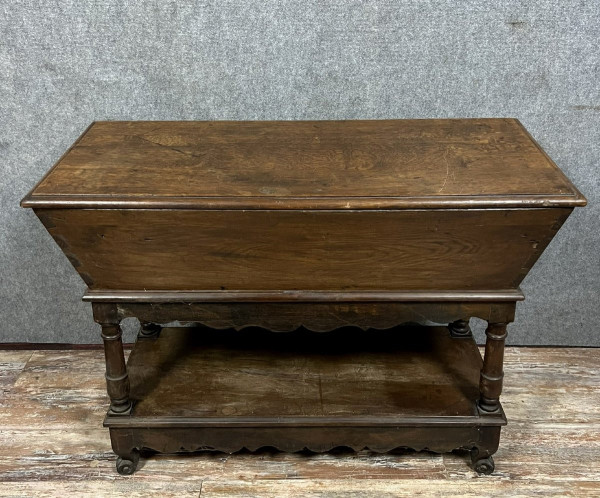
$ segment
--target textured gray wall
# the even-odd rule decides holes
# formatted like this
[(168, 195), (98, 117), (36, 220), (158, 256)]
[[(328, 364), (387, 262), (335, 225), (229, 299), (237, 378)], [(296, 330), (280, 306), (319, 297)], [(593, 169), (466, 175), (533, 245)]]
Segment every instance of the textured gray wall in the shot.
[(93, 119), (288, 119), (450, 117), (518, 117), (591, 202), (571, 217), (522, 285), (527, 297), (510, 332), (512, 344), (600, 345), (599, 183), (598, 157), (600, 152), (600, 2), (565, 0), (543, 1), (381, 1), (377, 2), (308, 0), (267, 2), (253, 0), (152, 2), (140, 1), (4, 1), (0, 6), (0, 136), (1, 192), (0, 341), (97, 342), (99, 333), (91, 318), (90, 306), (79, 301), (85, 286), (31, 211), (18, 208), (18, 202)]

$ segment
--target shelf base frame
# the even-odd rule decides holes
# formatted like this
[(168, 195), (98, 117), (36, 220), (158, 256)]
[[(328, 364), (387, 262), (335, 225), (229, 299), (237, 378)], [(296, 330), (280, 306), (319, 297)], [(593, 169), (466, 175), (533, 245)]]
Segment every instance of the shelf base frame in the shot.
[[(328, 451), (340, 445), (357, 450), (367, 448), (376, 452), (385, 452), (399, 447), (443, 453), (459, 449), (469, 450), (474, 468), (479, 473), (489, 474), (494, 471), (493, 455), (498, 448), (501, 428), (507, 422), (499, 400), (502, 384), (502, 367), (506, 325), (514, 320), (516, 301), (482, 301), (418, 302), (208, 302), (92, 302), (95, 321), (102, 325), (106, 356), (108, 392), (111, 398), (111, 407), (103, 424), (109, 428), (114, 452), (118, 455), (117, 469), (120, 474), (132, 474), (136, 469), (140, 454), (153, 452), (170, 453), (204, 451), (236, 452), (244, 448), (252, 451), (264, 446), (271, 446), (283, 451)], [(469, 417), (440, 416), (436, 417), (351, 418), (347, 420), (323, 417), (314, 419), (243, 420), (239, 418), (214, 419), (165, 417), (152, 419), (134, 416), (134, 402), (129, 397), (129, 382), (120, 337), (120, 320), (135, 316), (143, 325), (137, 341), (159, 340), (160, 324), (175, 321), (196, 323), (215, 329), (239, 329), (255, 326), (274, 331), (290, 331), (302, 327), (323, 332), (350, 325), (364, 329), (373, 328), (383, 329), (406, 323), (425, 323), (430, 321), (448, 324), (448, 331), (455, 340), (472, 340), (469, 334), (459, 333), (466, 328), (470, 317), (477, 317), (488, 321), (487, 340), (479, 384), (480, 397), (476, 402), (476, 415)]]

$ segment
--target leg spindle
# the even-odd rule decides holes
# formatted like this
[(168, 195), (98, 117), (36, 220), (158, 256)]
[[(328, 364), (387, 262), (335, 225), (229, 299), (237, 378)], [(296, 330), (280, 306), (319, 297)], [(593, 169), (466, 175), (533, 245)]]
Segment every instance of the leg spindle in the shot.
[(102, 337), (104, 342), (104, 346), (106, 366), (106, 376), (107, 390), (110, 400), (110, 407), (109, 414), (114, 415), (127, 415), (131, 412), (130, 387), (123, 349), (122, 340), (122, 333), (118, 316), (116, 310), (116, 306), (106, 303), (94, 303), (94, 317), (96, 322), (100, 323), (102, 330)]
[(495, 412), (499, 410), (500, 406), (499, 398), (502, 390), (504, 346), (507, 333), (507, 323), (489, 323), (486, 332), (486, 341), (484, 361), (480, 376), (480, 393), (479, 408), (485, 412)]
[(449, 324), (448, 327), (450, 331), (451, 336), (455, 338), (468, 338), (472, 337), (472, 334), (468, 319), (460, 319), (462, 320), (457, 320)]
[(147, 322), (140, 322), (140, 330), (138, 334), (138, 338), (142, 338), (155, 339), (157, 338), (161, 330), (161, 326), (159, 324)]

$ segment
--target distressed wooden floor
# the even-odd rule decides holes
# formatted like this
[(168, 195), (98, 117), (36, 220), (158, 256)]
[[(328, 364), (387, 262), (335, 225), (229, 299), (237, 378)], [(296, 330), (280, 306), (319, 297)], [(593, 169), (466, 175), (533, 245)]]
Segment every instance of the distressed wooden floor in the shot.
[(331, 454), (287, 454), (270, 451), (229, 455), (208, 453), (192, 456), (159, 456), (143, 461), (134, 476), (122, 477), (116, 473), (107, 430), (101, 426), (107, 405), (103, 375), (104, 360), (102, 350), (74, 351), (0, 351), (0, 496), (253, 496), (371, 496), (375, 497), (400, 496), (600, 496), (600, 350), (573, 348), (507, 348), (504, 405), (510, 423), (503, 431), (500, 448), (495, 456), (496, 472), (490, 476), (478, 476), (467, 466), (467, 455), (414, 453), (376, 454), (339, 451)]

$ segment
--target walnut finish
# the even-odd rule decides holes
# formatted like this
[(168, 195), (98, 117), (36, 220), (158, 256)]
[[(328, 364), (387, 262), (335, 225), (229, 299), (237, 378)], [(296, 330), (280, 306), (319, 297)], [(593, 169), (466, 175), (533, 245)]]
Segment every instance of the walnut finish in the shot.
[(368, 291), (516, 289), (528, 271), (573, 209), (568, 208), (502, 210), (290, 211), (248, 211), (43, 209), (36, 212), (50, 233), (61, 247), (90, 289), (139, 290), (286, 290)]
[[(202, 418), (207, 425), (235, 423), (254, 421), (255, 425), (300, 418), (307, 424), (322, 423), (323, 418), (338, 418), (337, 423), (361, 420), (366, 424), (386, 418), (391, 424), (412, 416), (447, 416), (478, 417), (475, 402), (479, 396), (479, 379), (482, 361), (474, 341), (454, 341), (445, 327), (436, 328), (408, 326), (382, 330), (363, 330), (352, 327), (339, 328), (329, 333), (320, 333), (302, 329), (283, 334), (257, 329), (246, 330), (198, 328), (163, 328), (156, 340), (142, 340), (132, 352), (128, 362), (132, 399), (136, 401), (132, 415), (143, 425), (142, 418), (151, 417)], [(421, 395), (431, 385), (439, 386), (427, 398)]]
[[(467, 119), (457, 120), (317, 121), (299, 122), (94, 122), (22, 202), (37, 215), (84, 281), (105, 344), (106, 380), (111, 405), (106, 418), (120, 474), (134, 473), (141, 453), (216, 450), (229, 452), (271, 446), (288, 451), (326, 451), (338, 445), (384, 451), (400, 446), (442, 452), (468, 448), (476, 471), (491, 474), (505, 416), (500, 403), (505, 335), (522, 295), (519, 285), (575, 207), (585, 205), (585, 199), (516, 119)], [(129, 316), (141, 320), (138, 341), (126, 365), (119, 323)], [(469, 318), (487, 320), (485, 356), (482, 360), (470, 334)], [(175, 329), (160, 326), (173, 321), (196, 323), (197, 328)]]
[(53, 205), (111, 205), (171, 207), (184, 204), (197, 208), (256, 207), (272, 209), (357, 208), (383, 208), (400, 205), (448, 207), (448, 200), (467, 208), (501, 203), (505, 206), (583, 205), (586, 201), (515, 119), (464, 119), (456, 120), (320, 121), (292, 122), (95, 122), (23, 202), (26, 207)]
[(348, 446), (358, 450), (365, 448), (380, 452), (402, 447), (444, 452), (459, 448), (471, 450), (481, 471), (486, 473), (487, 458), (497, 450), (500, 427), (507, 423), (500, 405), (494, 414), (482, 413), (477, 409), (478, 383), (482, 361), (473, 339), (455, 341), (446, 327), (419, 327), (411, 326), (378, 331), (346, 327), (327, 334), (299, 330), (285, 334), (268, 333), (263, 329), (245, 331), (183, 328), (164, 328), (156, 339), (140, 339), (128, 361), (134, 405), (130, 418), (109, 413), (104, 424), (110, 428), (115, 452), (120, 456), (121, 473), (129, 472), (141, 449), (164, 452), (211, 450), (234, 452), (245, 447), (252, 450), (265, 446), (273, 446), (284, 451), (326, 451), (339, 446)]

